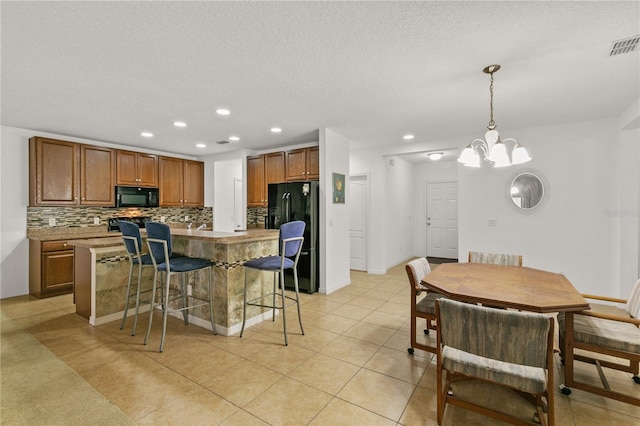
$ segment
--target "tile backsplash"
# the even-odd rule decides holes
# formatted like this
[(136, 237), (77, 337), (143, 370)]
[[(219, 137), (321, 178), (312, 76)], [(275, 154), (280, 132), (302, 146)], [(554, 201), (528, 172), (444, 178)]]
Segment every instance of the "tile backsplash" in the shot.
[[(27, 229), (59, 228), (90, 227), (105, 227), (108, 223), (108, 219), (116, 217), (137, 216), (148, 216), (154, 221), (161, 221), (161, 217), (165, 216), (165, 223), (187, 223), (191, 222), (195, 224), (207, 223), (209, 227), (213, 222), (213, 207), (207, 207), (200, 208), (170, 207), (146, 208), (120, 208), (98, 207), (27, 207)], [(55, 219), (55, 226), (50, 226), (50, 219)], [(94, 223), (95, 218), (99, 219), (99, 224)], [(188, 221), (184, 221), (186, 216), (190, 217)]]
[(265, 207), (258, 207), (256, 208), (247, 208), (247, 226), (249, 227), (253, 225), (260, 227), (264, 225), (264, 218), (268, 213), (268, 209)]

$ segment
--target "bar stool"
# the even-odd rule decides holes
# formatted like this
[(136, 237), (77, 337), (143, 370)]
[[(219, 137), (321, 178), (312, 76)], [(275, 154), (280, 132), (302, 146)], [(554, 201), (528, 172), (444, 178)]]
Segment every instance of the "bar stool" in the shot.
[[(303, 244), (304, 236), (304, 230), (306, 225), (304, 221), (293, 221), (281, 225), (279, 237), (279, 255), (269, 256), (251, 260), (243, 264), (247, 268), (251, 268), (263, 271), (270, 271), (274, 272), (274, 284), (273, 293), (266, 296), (273, 296), (273, 303), (269, 305), (258, 303), (262, 298), (257, 299), (247, 302), (247, 281), (245, 273), (243, 304), (243, 322), (240, 337), (243, 336), (246, 320), (246, 306), (257, 306), (273, 309), (273, 320), (275, 320), (275, 313), (276, 309), (282, 309), (282, 316), (285, 346), (288, 345), (286, 325), (285, 304), (287, 298), (296, 302), (300, 327), (303, 336), (304, 332), (300, 313), (297, 265)], [(294, 278), (295, 298), (285, 295), (285, 281), (284, 274), (286, 269), (292, 269)], [(280, 295), (276, 291), (276, 274), (279, 274), (280, 280)], [(281, 296), (281, 305), (276, 305), (276, 296)]]
[[(147, 333), (143, 344), (147, 344), (151, 330), (158, 272), (165, 274), (165, 284), (162, 293), (163, 326), (159, 352), (162, 352), (166, 333), (167, 317), (169, 312), (182, 312), (185, 324), (189, 324), (188, 315), (188, 310), (207, 305), (209, 306), (210, 321), (213, 333), (217, 335), (213, 312), (213, 295), (211, 269), (213, 262), (205, 259), (182, 256), (178, 257), (172, 257), (172, 247), (170, 230), (169, 226), (163, 223), (147, 222), (145, 226), (147, 231), (147, 242), (153, 265), (155, 269), (152, 291), (150, 318)], [(194, 294), (188, 295), (187, 289), (186, 276), (188, 272), (201, 270), (208, 269), (208, 300)], [(173, 291), (174, 295), (170, 297), (170, 276), (180, 274), (181, 280), (181, 289)], [(182, 308), (170, 308), (168, 302), (182, 298)], [(193, 305), (188, 304), (190, 299), (203, 303)]]
[[(141, 254), (140, 249), (142, 244), (140, 230), (138, 225), (127, 221), (119, 221), (119, 226), (126, 249), (130, 265), (123, 317), (120, 326), (120, 330), (123, 329), (128, 314), (130, 299), (135, 296), (135, 306), (134, 323), (130, 334), (134, 337), (138, 319), (141, 291), (142, 275), (143, 267), (153, 267), (153, 263), (150, 254)], [(131, 293), (132, 284), (132, 280), (134, 265), (138, 266), (137, 284), (135, 292)], [(141, 293), (147, 293), (152, 290), (146, 290)]]

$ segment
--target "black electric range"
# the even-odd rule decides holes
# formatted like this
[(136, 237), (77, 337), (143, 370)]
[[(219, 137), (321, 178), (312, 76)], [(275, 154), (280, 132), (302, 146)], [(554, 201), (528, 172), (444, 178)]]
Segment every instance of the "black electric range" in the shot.
[(141, 228), (145, 228), (145, 223), (152, 219), (146, 216), (138, 216), (134, 217), (120, 217), (112, 218), (108, 219), (108, 231), (120, 231), (118, 222), (121, 220), (124, 221), (128, 221), (138, 225)]

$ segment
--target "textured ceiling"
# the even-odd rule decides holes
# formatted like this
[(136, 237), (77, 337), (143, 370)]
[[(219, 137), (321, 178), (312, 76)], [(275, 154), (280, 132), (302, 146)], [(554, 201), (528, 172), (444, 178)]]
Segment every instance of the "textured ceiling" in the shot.
[[(429, 146), (444, 148), (440, 140), (483, 133), (488, 120), (488, 77), (480, 70), (493, 62), (503, 66), (495, 76), (495, 118), (500, 130), (617, 116), (639, 98), (639, 52), (609, 58), (610, 42), (640, 33), (639, 2), (231, 2), (1, 2), (1, 124), (5, 125), (194, 156), (243, 148), (261, 150), (317, 140), (317, 128), (328, 127), (352, 140), (354, 149), (371, 146), (407, 147), (401, 136), (407, 132), (416, 135), (411, 145), (422, 151)], [(218, 145), (214, 141), (225, 140), (232, 134), (242, 139), (234, 144)], [(214, 113), (219, 106), (231, 109), (231, 115), (223, 118)], [(154, 139), (141, 138), (140, 131), (153, 131)], [(268, 131), (275, 125), (285, 130), (277, 136)], [(173, 121), (186, 121), (187, 128), (174, 128)], [(200, 141), (209, 145), (205, 150), (194, 147)]]

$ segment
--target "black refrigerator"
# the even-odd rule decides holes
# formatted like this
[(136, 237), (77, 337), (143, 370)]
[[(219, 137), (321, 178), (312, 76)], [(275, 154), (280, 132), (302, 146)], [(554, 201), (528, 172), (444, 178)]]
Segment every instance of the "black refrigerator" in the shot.
[[(305, 181), (274, 184), (268, 184), (268, 215), (266, 219), (266, 227), (270, 229), (279, 229), (280, 225), (291, 221), (300, 220), (306, 222), (303, 245), (298, 264), (298, 275), (299, 289), (308, 293), (313, 293), (318, 290), (319, 280), (319, 190), (317, 181)], [(287, 270), (285, 274), (285, 288), (294, 289), (292, 270)]]

